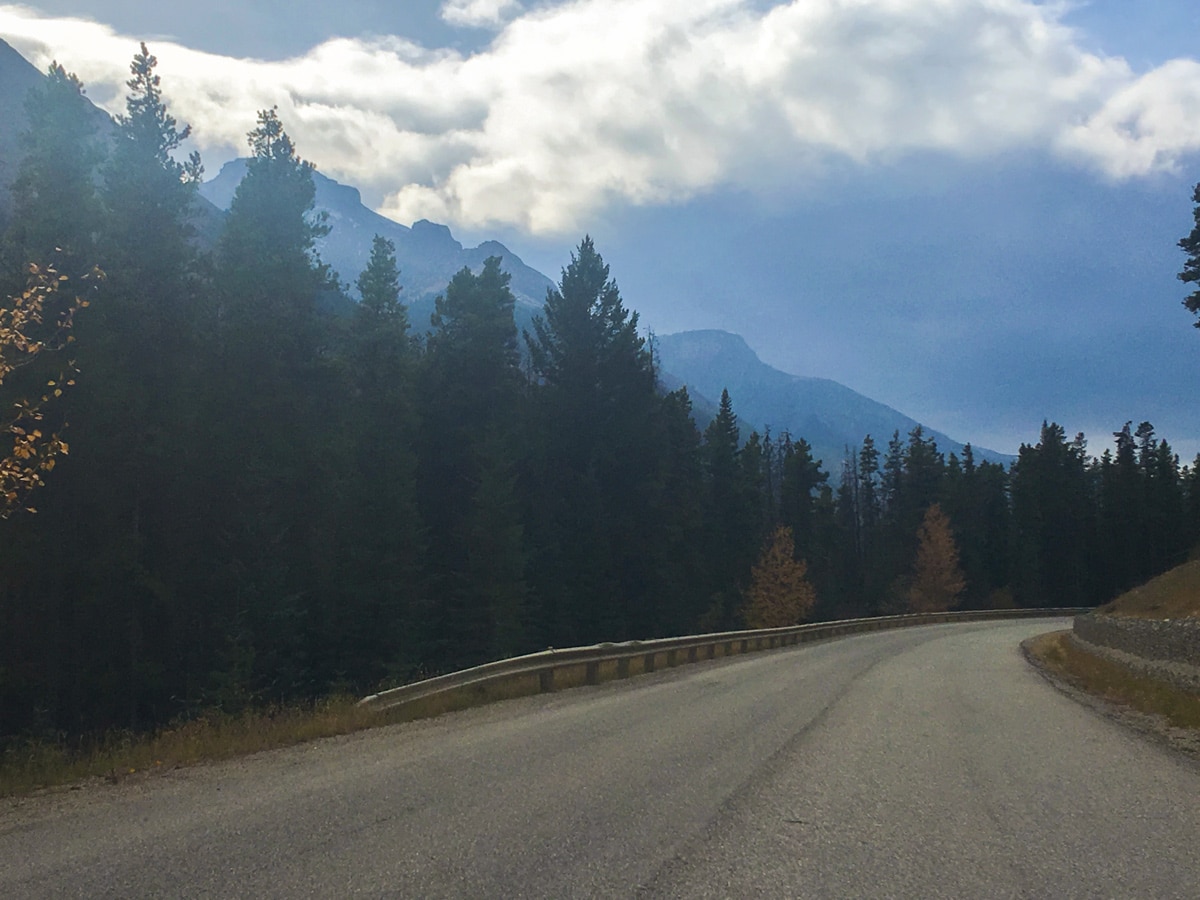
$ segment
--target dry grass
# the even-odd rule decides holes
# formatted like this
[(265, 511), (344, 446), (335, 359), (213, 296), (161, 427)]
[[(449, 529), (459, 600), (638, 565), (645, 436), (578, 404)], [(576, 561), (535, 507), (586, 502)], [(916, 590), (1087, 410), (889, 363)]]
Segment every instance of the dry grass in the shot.
[(63, 742), (29, 739), (0, 745), (0, 797), (26, 794), (36, 790), (102, 778), (112, 783), (137, 775), (232, 758), (385, 725), (431, 717), (505, 699), (538, 693), (537, 676), (522, 676), (485, 686), (470, 686), (380, 712), (358, 707), (358, 697), (336, 696), (313, 704), (252, 710), (236, 715), (212, 711), (150, 734), (112, 733), (88, 744), (73, 746)]
[(1069, 630), (1042, 635), (1030, 640), (1026, 646), (1029, 653), (1048, 669), (1076, 686), (1105, 699), (1134, 709), (1140, 712), (1160, 716), (1174, 727), (1200, 730), (1200, 695), (1181, 690), (1167, 683), (1135, 672), (1115, 662), (1084, 651), (1069, 640)]
[(350, 732), (395, 720), (356, 707), (356, 698), (334, 697), (311, 705), (252, 710), (236, 715), (212, 712), (170, 726), (152, 734), (112, 733), (92, 742), (76, 746), (60, 742), (33, 739), (10, 742), (0, 750), (0, 796), (19, 795), (43, 788), (102, 778), (114, 783), (137, 773), (167, 770), (204, 761), (220, 760)]
[[(253, 710), (237, 715), (210, 712), (147, 735), (116, 732), (82, 747), (44, 740), (13, 741), (0, 747), (0, 797), (26, 794), (36, 790), (104, 778), (112, 784), (135, 775), (232, 758), (375, 727), (426, 718), (540, 692), (538, 675), (519, 675), (489, 684), (471, 685), (413, 701), (383, 712), (358, 707), (358, 697), (338, 696), (309, 705)], [(586, 668), (583, 664), (555, 671), (554, 691), (586, 685)], [(616, 661), (601, 664), (597, 681), (608, 681), (619, 677)], [(644, 673), (643, 659), (635, 658), (629, 664), (629, 676)], [(656, 668), (666, 667), (666, 654), (656, 655)]]
[(1158, 619), (1200, 617), (1200, 560), (1194, 560), (1169, 571), (1124, 594), (1097, 610), (1101, 613), (1120, 616)]

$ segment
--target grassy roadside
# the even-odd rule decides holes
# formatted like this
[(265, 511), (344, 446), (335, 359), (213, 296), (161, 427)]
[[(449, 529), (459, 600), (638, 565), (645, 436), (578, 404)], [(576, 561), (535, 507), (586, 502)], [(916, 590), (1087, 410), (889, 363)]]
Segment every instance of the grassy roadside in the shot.
[(43, 789), (103, 780), (113, 784), (135, 776), (228, 759), (367, 729), (434, 716), (499, 700), (538, 692), (536, 676), (531, 685), (517, 680), (484, 688), (472, 687), (416, 701), (386, 712), (371, 711), (358, 706), (358, 697), (334, 696), (311, 704), (253, 709), (234, 715), (213, 710), (149, 734), (112, 733), (85, 745), (74, 746), (61, 742), (34, 739), (16, 740), (0, 746), (0, 798), (19, 796)]
[(1173, 727), (1200, 731), (1200, 695), (1184, 691), (1156, 679), (1134, 672), (1120, 664), (1084, 651), (1069, 640), (1070, 631), (1058, 631), (1030, 639), (1022, 645), (1034, 663), (1043, 667), (1052, 674), (1089, 693), (1144, 714), (1160, 717)]
[(0, 797), (26, 794), (38, 789), (102, 778), (114, 784), (134, 774), (167, 770), (211, 760), (220, 760), (357, 730), (381, 723), (382, 717), (356, 708), (356, 698), (336, 697), (306, 706), (252, 710), (235, 715), (213, 711), (149, 734), (113, 733), (79, 746), (39, 739), (15, 740), (0, 748)]
[[(541, 692), (538, 675), (519, 675), (497, 682), (463, 687), (380, 712), (358, 707), (358, 697), (334, 696), (311, 704), (253, 709), (236, 715), (213, 710), (149, 734), (114, 733), (82, 746), (38, 739), (18, 740), (0, 744), (0, 798), (25, 795), (43, 789), (101, 781), (116, 784), (128, 778), (237, 757), (373, 728), (426, 718)], [(554, 691), (585, 685), (585, 665), (561, 667), (555, 674)], [(601, 664), (597, 680), (603, 682), (619, 677), (616, 661)], [(634, 659), (628, 667), (627, 677), (644, 673), (644, 659)], [(667, 668), (667, 653), (656, 654), (656, 668)]]
[(1193, 560), (1168, 571), (1144, 584), (1129, 591), (1096, 610), (1102, 614), (1137, 618), (1160, 619), (1170, 619), (1200, 617), (1200, 560)]

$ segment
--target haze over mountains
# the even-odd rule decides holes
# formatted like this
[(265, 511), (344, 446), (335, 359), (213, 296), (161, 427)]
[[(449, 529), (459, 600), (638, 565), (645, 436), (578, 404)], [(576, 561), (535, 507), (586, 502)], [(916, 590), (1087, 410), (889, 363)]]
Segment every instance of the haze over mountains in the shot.
[[(829, 379), (791, 375), (763, 363), (740, 336), (719, 330), (699, 330), (656, 337), (655, 343), (663, 368), (689, 387), (689, 391), (707, 397), (719, 397), (723, 388), (729, 391), (740, 420), (755, 428), (769, 427), (773, 435), (785, 432), (808, 441), (825, 470), (835, 474), (848, 446), (854, 452), (868, 433), (881, 448), (896, 430), (903, 437), (919, 424), (916, 420)], [(935, 430), (924, 428), (925, 435), (934, 437), (941, 452), (962, 455), (963, 445)], [(1007, 464), (1013, 458), (982, 448), (974, 448), (977, 458)]]
[[(374, 235), (380, 235), (394, 242), (404, 288), (404, 301), (415, 311), (427, 305), (431, 310), (433, 298), (443, 290), (453, 274), (465, 266), (477, 272), (489, 256), (502, 257), (504, 269), (513, 277), (510, 286), (520, 305), (540, 310), (553, 281), (527, 265), (515, 254), (499, 242), (487, 241), (474, 248), (466, 248), (453, 237), (446, 226), (421, 220), (408, 227), (378, 214), (363, 204), (358, 189), (341, 184), (315, 170), (316, 208), (326, 213), (330, 232), (318, 241), (318, 250), (322, 260), (335, 270), (352, 295), (356, 295), (355, 279), (367, 265)], [(227, 210), (246, 169), (246, 159), (237, 159), (224, 164), (219, 173), (201, 186), (201, 195), (222, 210)], [(413, 323), (427, 323), (427, 318), (414, 314)]]
[[(655, 337), (664, 383), (671, 387), (686, 383), (692, 396), (697, 422), (702, 428), (714, 411), (722, 389), (729, 389), (745, 437), (753, 428), (807, 439), (828, 471), (836, 471), (846, 447), (855, 448), (868, 433), (881, 445), (897, 430), (904, 436), (918, 423), (913, 419), (831, 380), (787, 374), (763, 363), (740, 336), (722, 331), (691, 331)], [(487, 257), (499, 256), (512, 278), (518, 327), (522, 329), (541, 308), (552, 281), (498, 241), (486, 241), (475, 247), (464, 247), (445, 226), (422, 219), (409, 227), (387, 219), (365, 206), (357, 189), (315, 172), (317, 210), (326, 213), (331, 230), (319, 243), (319, 253), (353, 294), (356, 276), (366, 265), (373, 237), (378, 233), (394, 242), (411, 321), (416, 329), (425, 330), (434, 300), (455, 272), (466, 266), (477, 272)], [(7, 204), (7, 188), (20, 157), (16, 137), (24, 124), (24, 95), (41, 75), (10, 46), (0, 39), (0, 113), (8, 127), (0, 130), (0, 213)], [(218, 174), (201, 186), (200, 196), (219, 210), (226, 210), (245, 171), (244, 158), (224, 164)], [(944, 453), (961, 452), (962, 444), (928, 428)], [(1007, 463), (1013, 458), (976, 447), (978, 457)], [(640, 298), (626, 295), (625, 303), (636, 311)]]

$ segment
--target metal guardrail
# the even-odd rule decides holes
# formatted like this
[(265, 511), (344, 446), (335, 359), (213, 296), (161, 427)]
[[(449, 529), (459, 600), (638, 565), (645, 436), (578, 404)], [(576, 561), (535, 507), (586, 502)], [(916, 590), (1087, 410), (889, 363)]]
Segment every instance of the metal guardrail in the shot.
[(641, 673), (654, 672), (662, 655), (666, 667), (716, 658), (718, 646), (723, 657), (866, 632), (919, 625), (1012, 619), (1068, 617), (1091, 611), (1087, 608), (1049, 608), (930, 613), (843, 620), (777, 628), (727, 632), (549, 650), (497, 661), (409, 684), (363, 698), (358, 705), (378, 712), (450, 691), (485, 685), (516, 677), (538, 675), (540, 693), (555, 689), (555, 671), (582, 667), (584, 684), (599, 684), (601, 664), (616, 661), (616, 678), (630, 677), (630, 661), (641, 659)]

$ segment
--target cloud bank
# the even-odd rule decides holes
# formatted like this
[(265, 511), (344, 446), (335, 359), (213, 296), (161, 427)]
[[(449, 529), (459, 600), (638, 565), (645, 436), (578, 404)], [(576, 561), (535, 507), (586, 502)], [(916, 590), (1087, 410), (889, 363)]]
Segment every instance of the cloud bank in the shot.
[[(256, 110), (275, 105), (302, 153), (327, 172), (384, 197), (380, 211), (403, 222), (423, 217), (474, 228), (503, 224), (542, 234), (574, 233), (610, 204), (669, 204), (724, 185), (764, 191), (818, 177), (823, 165), (843, 158), (868, 167), (929, 150), (973, 159), (1031, 148), (1116, 179), (1173, 169), (1200, 148), (1200, 63), (1182, 58), (1138, 74), (1121, 58), (1089, 54), (1055, 7), (1022, 0), (797, 0), (768, 7), (748, 0), (577, 0), (526, 7), (512, 0), (448, 0), (441, 11), (448, 21), (497, 29), (489, 46), (473, 55), (428, 48), (396, 36), (329, 40), (299, 57), (273, 62), (217, 56), (159, 40), (151, 44), (175, 116), (192, 124), (201, 150), (222, 158), (241, 151)], [(40, 67), (57, 58), (112, 108), (120, 104), (128, 61), (141, 37), (116, 33), (101, 23), (41, 16), (24, 7), (0, 4), (0, 34)]]
[(451, 24), (468, 27), (495, 28), (521, 10), (521, 4), (516, 0), (448, 0), (441, 7), (440, 14), (443, 20)]

